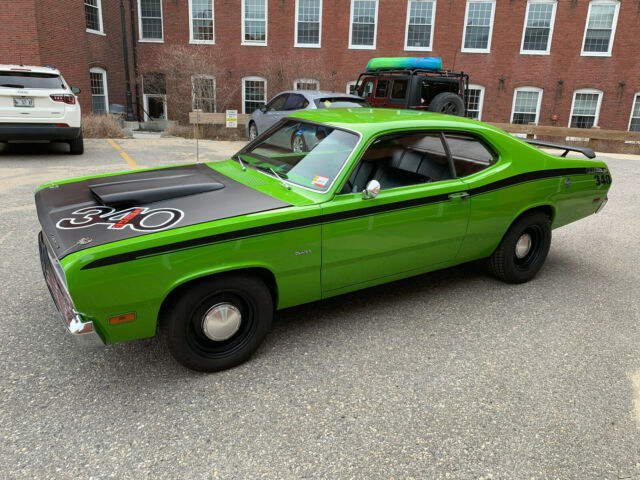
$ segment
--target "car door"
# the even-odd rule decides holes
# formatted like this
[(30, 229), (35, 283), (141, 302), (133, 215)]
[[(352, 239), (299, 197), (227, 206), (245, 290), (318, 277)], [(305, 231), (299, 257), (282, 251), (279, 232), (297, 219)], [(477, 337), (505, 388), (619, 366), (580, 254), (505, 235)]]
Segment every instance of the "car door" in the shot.
[[(442, 134), (438, 132), (417, 132), (413, 131), (385, 135), (375, 140), (366, 150), (339, 193), (323, 207), (323, 214), (327, 220), (322, 227), (322, 281), (323, 295), (328, 296), (424, 271), (435, 265), (451, 262), (456, 256), (466, 232), (469, 216), (469, 203), (466, 199), (464, 183), (454, 177), (451, 160), (445, 149)], [(381, 186), (380, 193), (374, 198), (364, 199), (362, 191), (370, 180), (377, 180)]]
[(277, 96), (266, 105), (259, 118), (256, 118), (257, 127), (260, 134), (275, 124), (289, 112), (283, 110), (284, 105), (290, 95), (288, 93), (284, 93)]

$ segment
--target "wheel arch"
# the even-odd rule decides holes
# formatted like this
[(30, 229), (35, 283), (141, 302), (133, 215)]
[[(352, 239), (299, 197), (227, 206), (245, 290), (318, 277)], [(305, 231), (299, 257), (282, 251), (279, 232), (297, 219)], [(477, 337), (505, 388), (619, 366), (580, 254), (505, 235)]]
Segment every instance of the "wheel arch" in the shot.
[(172, 303), (173, 299), (177, 298), (183, 291), (196, 283), (210, 279), (214, 277), (229, 274), (245, 274), (255, 276), (264, 282), (272, 296), (274, 308), (278, 305), (278, 288), (275, 276), (271, 270), (264, 266), (238, 266), (238, 267), (219, 271), (201, 272), (195, 276), (182, 279), (173, 285), (165, 295), (158, 312), (157, 324), (156, 329), (163, 315)]
[(534, 211), (540, 211), (544, 213), (548, 217), (551, 224), (553, 224), (554, 218), (555, 220), (556, 211), (554, 206), (548, 203), (544, 203), (532, 206), (528, 206), (517, 213), (509, 224), (509, 228), (520, 218), (524, 215), (528, 214)]

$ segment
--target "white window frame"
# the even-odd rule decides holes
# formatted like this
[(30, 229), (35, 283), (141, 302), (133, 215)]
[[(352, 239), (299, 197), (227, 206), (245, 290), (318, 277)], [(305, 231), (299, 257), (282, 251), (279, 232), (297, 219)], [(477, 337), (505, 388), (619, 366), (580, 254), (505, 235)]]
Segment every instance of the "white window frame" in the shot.
[[(620, 6), (620, 2), (615, 0), (592, 0), (589, 4), (584, 31), (581, 52), (581, 56), (594, 56), (609, 57), (612, 55), (612, 51), (616, 30)], [(593, 4), (598, 5), (615, 5), (615, 9), (614, 14), (608, 51), (606, 52), (585, 52), (584, 49), (589, 20), (591, 13), (591, 9)]]
[(410, 9), (411, 3), (419, 0), (407, 0), (407, 12), (405, 30), (405, 34), (404, 51), (433, 51), (433, 41), (435, 26), (436, 10), (437, 2), (434, 0), (424, 0), (424, 3), (432, 3), (432, 13), (430, 34), (430, 38), (429, 47), (417, 47), (408, 45), (408, 35), (410, 16)]
[[(299, 83), (311, 83), (315, 84), (316, 88), (315, 89), (316, 91), (320, 90), (320, 83), (318, 80), (309, 78), (299, 78), (294, 80), (293, 85), (293, 90), (299, 90), (296, 85)], [(312, 91), (314, 90), (309, 90)]]
[(630, 130), (631, 123), (634, 117), (633, 118), (633, 113), (635, 105), (637, 101), (640, 101), (640, 92), (639, 92), (634, 95), (634, 96), (631, 108), (630, 117), (628, 125), (627, 131), (631, 131)]
[(579, 89), (574, 91), (573, 95), (571, 108), (569, 116), (568, 127), (571, 127), (571, 123), (575, 104), (576, 96), (578, 94), (584, 93), (585, 94), (597, 94), (598, 98), (595, 116), (594, 121), (594, 126), (598, 126), (600, 110), (603, 96), (603, 92), (600, 90), (586, 88), (588, 89)]
[[(462, 39), (461, 52), (468, 53), (490, 53), (492, 40), (492, 36), (495, 16), (496, 4), (496, 0), (467, 0), (463, 28), (463, 35)], [(489, 29), (489, 35), (488, 39), (487, 48), (482, 49), (476, 48), (465, 48), (466, 32), (467, 23), (468, 19), (469, 7), (470, 3), (481, 3), (483, 2), (492, 4), (491, 15)]]
[(246, 113), (245, 108), (245, 86), (247, 81), (260, 81), (264, 82), (264, 103), (266, 106), (268, 97), (267, 92), (267, 80), (264, 78), (256, 76), (251, 76), (247, 77), (242, 77), (242, 113), (244, 114)]
[(208, 74), (196, 74), (191, 76), (192, 92), (192, 110), (195, 109), (196, 95), (195, 88), (195, 79), (200, 78), (210, 79), (213, 80), (213, 100), (214, 112), (212, 113), (217, 113), (217, 94), (216, 87), (217, 89), (216, 78), (214, 75)]
[(160, 15), (162, 31), (162, 38), (158, 39), (149, 39), (142, 37), (143, 33), (142, 25), (141, 4), (141, 0), (137, 0), (138, 6), (138, 22), (139, 38), (139, 42), (144, 43), (164, 43), (164, 33), (165, 35), (164, 22), (162, 0), (160, 0)]
[[(268, 43), (268, 0), (263, 0), (265, 4), (265, 38), (264, 42), (252, 41), (245, 41), (245, 0), (241, 0), (241, 45), (246, 46), (262, 46), (266, 47)], [(243, 109), (244, 112), (244, 106)]]
[(515, 113), (515, 109), (517, 94), (519, 92), (534, 92), (538, 93), (534, 123), (538, 126), (542, 97), (543, 93), (543, 89), (538, 87), (528, 86), (523, 87), (519, 87), (514, 89), (513, 96), (511, 114), (510, 119), (510, 123), (514, 124), (513, 123)]
[(377, 41), (378, 14), (379, 6), (379, 0), (371, 0), (375, 2), (374, 27), (373, 45), (353, 45), (352, 42), (353, 27), (354, 7), (355, 0), (351, 0), (350, 10), (349, 31), (349, 40), (348, 49), (375, 50)]
[[(107, 74), (106, 70), (100, 67), (91, 67), (89, 70), (90, 73), (97, 73), (101, 74), (102, 78), (104, 94), (105, 104), (105, 113), (109, 113), (108, 89), (107, 78)], [(91, 82), (90, 84), (90, 91), (92, 98), (92, 114), (93, 112), (93, 94), (91, 91)]]
[(471, 84), (467, 86), (469, 90), (473, 89), (476, 90), (480, 90), (480, 94), (478, 102), (478, 116), (477, 120), (481, 122), (483, 107), (484, 97), (485, 91), (485, 87), (480, 85), (475, 84)]
[[(190, 44), (215, 44), (215, 12), (214, 8), (215, 0), (209, 0), (211, 3), (211, 8), (212, 16), (211, 18), (213, 30), (213, 40), (202, 40), (194, 39), (193, 24), (194, 17), (193, 16), (193, 11), (192, 4), (193, 0), (189, 0), (189, 24)], [(163, 33), (164, 35), (164, 28)]]
[(351, 86), (353, 86), (357, 85), (357, 81), (350, 81), (346, 83), (346, 92), (347, 94), (351, 94), (350, 89)]
[[(99, 21), (100, 29), (98, 30), (91, 29), (87, 27), (86, 32), (105, 36), (103, 22), (103, 15), (101, 3), (101, 0), (97, 0), (97, 4), (96, 6), (98, 10), (99, 17)], [(83, 6), (87, 3), (83, 1)], [(86, 25), (86, 20), (85, 23)]]
[(318, 44), (298, 43), (298, 24), (299, 0), (295, 0), (295, 6), (294, 29), (294, 47), (299, 48), (321, 48), (322, 38), (322, 26), (323, 0), (319, 0), (320, 3), (319, 32)]
[[(520, 54), (527, 55), (550, 55), (552, 40), (554, 30), (557, 7), (557, 0), (528, 0), (526, 9), (521, 43)], [(531, 4), (549, 4), (553, 5), (552, 13), (550, 21), (550, 27), (548, 41), (546, 50), (524, 50), (524, 44), (529, 13), (529, 8)]]

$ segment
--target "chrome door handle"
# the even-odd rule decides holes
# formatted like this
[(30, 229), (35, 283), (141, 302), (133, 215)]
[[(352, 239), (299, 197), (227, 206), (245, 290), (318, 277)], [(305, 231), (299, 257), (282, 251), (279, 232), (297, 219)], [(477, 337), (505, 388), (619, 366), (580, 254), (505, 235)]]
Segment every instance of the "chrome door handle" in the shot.
[(449, 194), (448, 197), (450, 199), (455, 199), (457, 198), (464, 199), (470, 196), (470, 194), (466, 192), (461, 192), (463, 193)]

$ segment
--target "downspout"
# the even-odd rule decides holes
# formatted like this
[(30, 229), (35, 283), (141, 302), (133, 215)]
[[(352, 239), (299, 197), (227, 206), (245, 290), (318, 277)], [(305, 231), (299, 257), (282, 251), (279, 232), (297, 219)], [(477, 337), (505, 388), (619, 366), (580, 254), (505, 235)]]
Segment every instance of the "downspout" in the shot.
[(135, 121), (135, 118), (133, 114), (132, 101), (129, 67), (128, 52), (126, 34), (125, 12), (123, 0), (120, 0), (121, 26), (122, 30), (123, 52), (126, 89), (126, 121), (131, 122)]
[(130, 6), (131, 31), (132, 33), (132, 44), (133, 60), (135, 83), (136, 107), (136, 112), (138, 120), (142, 118), (141, 116), (140, 105), (139, 82), (138, 84), (139, 76), (137, 54), (137, 38), (135, 26), (135, 17), (134, 0), (129, 0)]

